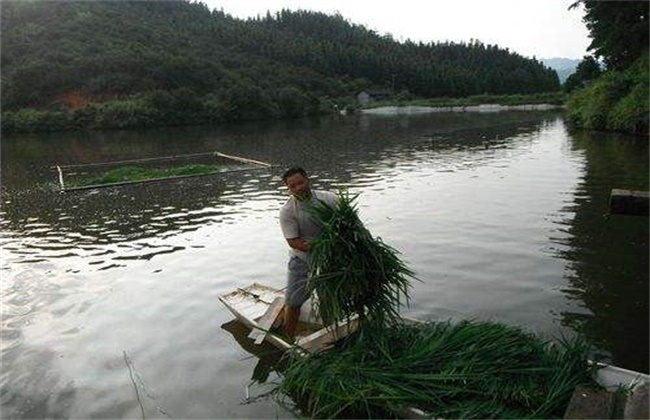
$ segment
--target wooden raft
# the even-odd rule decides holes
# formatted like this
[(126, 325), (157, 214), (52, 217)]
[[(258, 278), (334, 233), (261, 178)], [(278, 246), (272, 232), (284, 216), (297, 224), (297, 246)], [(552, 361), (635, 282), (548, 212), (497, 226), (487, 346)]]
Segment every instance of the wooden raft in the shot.
[(649, 216), (649, 195), (648, 191), (640, 191), (624, 189), (612, 189), (610, 199), (610, 214)]

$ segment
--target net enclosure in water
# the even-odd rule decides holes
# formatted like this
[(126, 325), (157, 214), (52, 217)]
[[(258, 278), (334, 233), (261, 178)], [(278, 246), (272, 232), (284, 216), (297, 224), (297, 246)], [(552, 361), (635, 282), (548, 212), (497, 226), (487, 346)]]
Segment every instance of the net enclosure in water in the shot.
[(62, 191), (70, 191), (162, 181), (191, 177), (206, 176), (229, 172), (272, 167), (272, 164), (252, 159), (216, 152), (212, 152), (151, 158), (122, 160), (95, 163), (64, 165), (57, 165), (52, 167), (56, 174), (56, 188)]

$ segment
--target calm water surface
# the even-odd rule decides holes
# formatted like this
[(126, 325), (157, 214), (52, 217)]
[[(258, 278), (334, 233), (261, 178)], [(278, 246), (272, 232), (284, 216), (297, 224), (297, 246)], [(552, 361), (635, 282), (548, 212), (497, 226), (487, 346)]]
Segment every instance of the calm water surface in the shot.
[[(523, 113), (392, 116), (366, 116), (233, 126), (12, 136), (2, 138), (1, 274), (2, 278), (2, 363), (0, 400), (3, 418), (64, 417), (230, 418), (291, 418), (293, 413), (270, 398), (258, 397), (271, 388), (267, 385), (252, 385), (246, 402), (246, 386), (266, 372), (217, 296), (255, 281), (283, 288), (287, 252), (276, 214), (287, 196), (279, 177), (282, 167), (297, 162), (311, 170), (316, 188), (345, 189), (357, 194), (361, 216), (371, 231), (402, 252), (403, 258), (422, 281), (414, 284), (411, 303), (404, 313), (422, 319), (482, 319), (522, 326), (547, 338), (581, 333), (594, 343), (598, 355), (625, 368), (648, 371), (648, 217), (607, 215), (611, 188), (648, 189), (648, 139), (589, 133), (569, 133), (559, 113)], [(216, 151), (275, 163), (277, 168), (151, 184), (58, 194), (49, 187), (57, 179), (50, 166)]]

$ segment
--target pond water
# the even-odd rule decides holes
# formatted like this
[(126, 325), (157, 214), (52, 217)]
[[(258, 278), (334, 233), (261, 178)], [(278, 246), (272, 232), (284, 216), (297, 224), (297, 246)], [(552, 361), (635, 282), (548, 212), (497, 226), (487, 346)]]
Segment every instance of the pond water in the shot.
[[(413, 283), (411, 303), (403, 313), (422, 320), (475, 319), (497, 321), (524, 327), (546, 338), (583, 334), (596, 346), (596, 355), (622, 367), (648, 372), (648, 217), (608, 215), (611, 188), (648, 189), (648, 140), (587, 132), (569, 133), (559, 112), (512, 112), (489, 114), (363, 115), (283, 122), (240, 124), (227, 127), (203, 127), (4, 136), (2, 140), (2, 200), (1, 205), (2, 347), (1, 398), (2, 417), (294, 418), (290, 409), (263, 395), (271, 385), (246, 386), (265, 372), (217, 296), (256, 281), (283, 288), (287, 250), (279, 229), (278, 210), (288, 196), (279, 178), (284, 166), (299, 162), (310, 171), (315, 188), (344, 189), (357, 194), (361, 217), (372, 233), (399, 250), (421, 281)], [(274, 163), (273, 168), (148, 184), (62, 193), (51, 190), (57, 176), (50, 166), (216, 151)]]

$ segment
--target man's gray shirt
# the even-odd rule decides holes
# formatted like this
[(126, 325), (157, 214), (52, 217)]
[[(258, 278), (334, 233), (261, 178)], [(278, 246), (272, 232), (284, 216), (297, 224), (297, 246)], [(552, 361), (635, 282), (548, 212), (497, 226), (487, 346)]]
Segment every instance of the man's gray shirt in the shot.
[[(328, 191), (313, 191), (310, 199), (303, 202), (298, 200), (292, 195), (280, 210), (280, 224), (285, 239), (302, 238), (308, 241), (318, 236), (320, 229), (307, 209), (310, 206), (318, 205), (320, 200), (331, 206), (336, 206), (337, 195)], [(290, 248), (290, 255), (298, 257), (305, 262), (309, 262), (309, 254), (292, 248)]]

